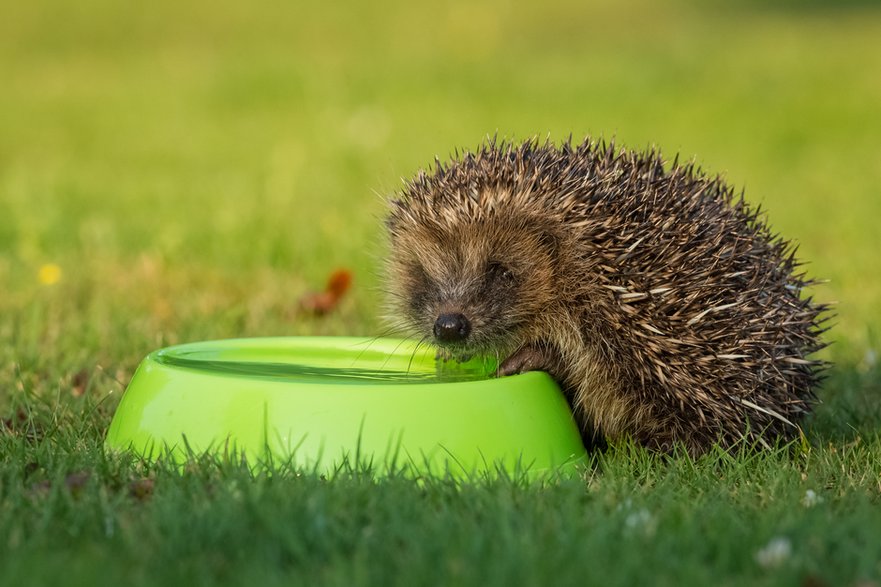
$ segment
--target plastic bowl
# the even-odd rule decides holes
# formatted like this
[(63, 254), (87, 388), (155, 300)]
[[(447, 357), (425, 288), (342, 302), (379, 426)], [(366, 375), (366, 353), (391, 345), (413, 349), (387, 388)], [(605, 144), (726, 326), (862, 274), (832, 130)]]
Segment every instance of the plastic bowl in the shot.
[(337, 337), (290, 337), (224, 340), (180, 345), (153, 352), (141, 363), (119, 405), (106, 437), (108, 449), (131, 450), (149, 459), (169, 455), (179, 463), (200, 454), (244, 455), (249, 462), (281, 459), (308, 470), (330, 473), (341, 467), (369, 465), (376, 474), (405, 470), (415, 473), (464, 475), (524, 472), (528, 475), (574, 470), (587, 455), (568, 405), (554, 381), (544, 373), (534, 372), (506, 378), (494, 378), (495, 361), (476, 359), (463, 363), (437, 361), (433, 349), (402, 340)]

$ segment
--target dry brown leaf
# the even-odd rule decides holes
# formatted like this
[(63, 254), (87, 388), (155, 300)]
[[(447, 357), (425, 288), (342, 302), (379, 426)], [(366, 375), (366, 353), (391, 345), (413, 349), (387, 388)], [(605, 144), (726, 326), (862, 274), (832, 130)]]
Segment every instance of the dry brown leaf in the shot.
[(310, 292), (305, 294), (300, 298), (299, 303), (300, 308), (308, 312), (318, 315), (324, 315), (334, 310), (338, 305), (340, 300), (346, 292), (350, 289), (352, 281), (352, 272), (346, 269), (338, 269), (331, 274), (328, 280), (325, 290), (320, 292)]
[(129, 496), (141, 502), (146, 501), (152, 497), (155, 485), (153, 479), (147, 478), (139, 478), (129, 483), (128, 490)]
[(71, 395), (74, 397), (79, 397), (83, 396), (88, 388), (88, 386), (90, 379), (90, 372), (84, 369), (82, 369), (73, 375), (71, 382)]
[(76, 497), (81, 494), (91, 476), (89, 472), (83, 471), (72, 473), (65, 478), (65, 486), (71, 494), (72, 496)]

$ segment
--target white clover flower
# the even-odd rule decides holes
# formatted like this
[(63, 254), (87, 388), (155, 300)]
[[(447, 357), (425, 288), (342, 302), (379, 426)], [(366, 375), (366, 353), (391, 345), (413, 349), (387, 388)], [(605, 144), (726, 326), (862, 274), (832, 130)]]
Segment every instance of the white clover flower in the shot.
[(802, 505), (807, 508), (812, 507), (822, 502), (823, 500), (822, 496), (817, 495), (815, 491), (808, 489), (802, 499)]
[(774, 537), (762, 548), (755, 553), (755, 560), (762, 568), (767, 569), (778, 568), (792, 555), (792, 546), (790, 540), (785, 537)]
[(629, 514), (625, 519), (625, 527), (628, 531), (644, 533), (647, 536), (653, 536), (657, 528), (657, 519), (652, 513), (645, 509), (640, 509)]

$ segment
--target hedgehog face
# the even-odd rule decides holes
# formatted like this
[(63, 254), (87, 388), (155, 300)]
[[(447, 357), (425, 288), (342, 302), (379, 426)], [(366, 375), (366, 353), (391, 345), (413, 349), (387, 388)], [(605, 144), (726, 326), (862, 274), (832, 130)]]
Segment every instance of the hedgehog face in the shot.
[(503, 354), (517, 348), (531, 333), (527, 331), (537, 323), (536, 318), (553, 298), (554, 239), (548, 231), (529, 219), (485, 218), (480, 220), (425, 222), (395, 225), (392, 229), (392, 252), (390, 262), (390, 283), (394, 300), (392, 310), (408, 329), (454, 354), (493, 353)]

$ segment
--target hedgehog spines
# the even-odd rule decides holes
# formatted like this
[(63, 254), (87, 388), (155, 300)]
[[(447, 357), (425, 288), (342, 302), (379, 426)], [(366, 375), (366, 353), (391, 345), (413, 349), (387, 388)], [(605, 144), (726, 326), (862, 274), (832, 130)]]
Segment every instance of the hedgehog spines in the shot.
[[(430, 331), (436, 308), (464, 308), (483, 330), (482, 346), (495, 337), (506, 346), (537, 346), (566, 358), (557, 376), (587, 427), (628, 434), (651, 446), (681, 440), (697, 451), (715, 440), (729, 444), (759, 432), (791, 438), (798, 419), (815, 401), (814, 389), (827, 365), (813, 357), (823, 346), (827, 308), (803, 292), (817, 282), (801, 271), (797, 246), (771, 230), (761, 206), (752, 205), (720, 176), (709, 176), (692, 160), (666, 162), (656, 147), (633, 152), (605, 140), (555, 144), (535, 138), (517, 144), (494, 136), (478, 148), (416, 175), (393, 200), (388, 224), (393, 240), (390, 274), (405, 298), (416, 288), (427, 301), (409, 321)], [(521, 287), (498, 294), (480, 266), (504, 256), (521, 278)], [(431, 273), (421, 282), (408, 274), (409, 267), (421, 264)], [(537, 311), (530, 324), (523, 324), (523, 315)], [(499, 298), (512, 307), (499, 309)]]

